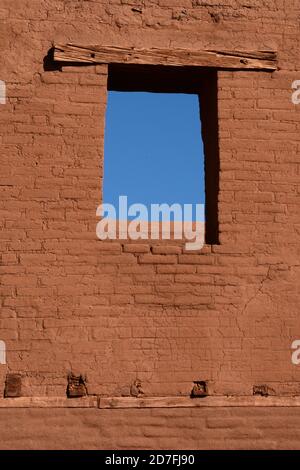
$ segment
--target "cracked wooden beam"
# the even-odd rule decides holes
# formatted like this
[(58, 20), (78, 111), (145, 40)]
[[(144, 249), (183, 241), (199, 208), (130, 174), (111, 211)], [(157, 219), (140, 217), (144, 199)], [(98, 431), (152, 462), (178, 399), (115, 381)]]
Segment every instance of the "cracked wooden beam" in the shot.
[(68, 43), (64, 45), (57, 44), (53, 46), (54, 52), (54, 61), (89, 64), (98, 63), (132, 64), (155, 65), (182, 66), (210, 67), (222, 69), (245, 69), (273, 71), (277, 69), (277, 54), (273, 51), (220, 51), (212, 50), (194, 51), (182, 49), (162, 49), (158, 48), (144, 49), (125, 47), (91, 45), (85, 46)]

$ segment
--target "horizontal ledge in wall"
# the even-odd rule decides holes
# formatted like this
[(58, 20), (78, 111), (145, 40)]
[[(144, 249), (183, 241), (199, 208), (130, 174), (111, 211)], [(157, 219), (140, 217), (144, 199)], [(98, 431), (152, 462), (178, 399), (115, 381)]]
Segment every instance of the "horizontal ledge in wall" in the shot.
[(0, 409), (3, 408), (98, 408), (98, 398), (95, 396), (91, 397), (77, 398), (51, 397), (28, 397), (8, 398), (0, 399)]
[(162, 397), (140, 398), (122, 397), (104, 398), (100, 398), (99, 404), (99, 408), (174, 408), (207, 407), (273, 407), (296, 407), (300, 406), (300, 397), (282, 397), (240, 396), (217, 396), (213, 397), (192, 398), (186, 397)]
[(215, 407), (300, 407), (300, 396), (291, 397), (283, 396), (271, 396), (267, 397), (255, 396), (219, 396), (200, 398), (178, 397), (154, 397), (144, 398), (122, 397), (104, 397), (90, 396), (92, 397), (76, 398), (69, 399), (62, 397), (30, 397), (10, 398), (0, 399), (0, 409), (7, 408), (88, 408), (111, 409), (126, 409), (163, 408), (182, 408)]
[(55, 61), (63, 62), (87, 64), (103, 63), (110, 64), (132, 64), (155, 65), (180, 66), (192, 66), (211, 67), (223, 69), (256, 69), (273, 71), (277, 69), (277, 53), (274, 51), (224, 51), (208, 50), (196, 51), (185, 49), (161, 49), (157, 48), (143, 49), (124, 47), (93, 45), (86, 45), (86, 46), (69, 43), (64, 45), (55, 44), (53, 47), (53, 57)]

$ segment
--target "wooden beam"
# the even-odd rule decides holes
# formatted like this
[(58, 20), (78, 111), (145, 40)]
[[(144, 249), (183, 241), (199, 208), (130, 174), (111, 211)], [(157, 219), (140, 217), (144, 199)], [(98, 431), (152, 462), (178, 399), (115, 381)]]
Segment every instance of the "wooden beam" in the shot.
[(100, 409), (135, 408), (179, 408), (202, 407), (300, 407), (300, 397), (278, 396), (280, 397), (271, 396), (267, 397), (253, 396), (209, 396), (204, 398), (174, 397), (154, 397), (144, 398), (122, 397), (114, 397), (104, 398), (100, 397), (98, 405)]
[(141, 409), (148, 408), (189, 408), (208, 407), (212, 408), (219, 407), (289, 407), (300, 408), (300, 396), (271, 396), (267, 397), (255, 396), (210, 396), (203, 398), (175, 397), (147, 397), (143, 398), (125, 397), (103, 397), (91, 396), (89, 397), (68, 399), (64, 397), (36, 397), (0, 398), (0, 409), (7, 408), (83, 408), (106, 409), (128, 409), (137, 408)]
[(157, 48), (147, 49), (141, 49), (125, 47), (91, 45), (87, 46), (83, 46), (69, 43), (65, 45), (54, 45), (54, 60), (62, 62), (74, 62), (87, 64), (100, 63), (133, 64), (156, 65), (181, 66), (192, 66), (211, 67), (223, 69), (251, 69), (268, 70), (272, 71), (277, 69), (277, 54), (273, 51), (259, 51), (255, 52), (243, 51), (220, 51), (212, 50), (194, 51), (182, 49), (161, 49)]
[(73, 398), (71, 399), (63, 397), (31, 397), (9, 398), (0, 399), (0, 408), (98, 408), (98, 398), (95, 396), (89, 396), (91, 397), (77, 398)]

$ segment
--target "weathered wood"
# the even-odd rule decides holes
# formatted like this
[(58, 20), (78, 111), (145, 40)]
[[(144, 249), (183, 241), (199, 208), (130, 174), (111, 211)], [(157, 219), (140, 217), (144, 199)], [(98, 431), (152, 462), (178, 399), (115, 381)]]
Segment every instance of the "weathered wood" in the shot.
[(21, 397), (22, 382), (22, 378), (20, 374), (14, 374), (10, 373), (8, 374), (7, 374), (5, 382), (4, 397), (8, 398), (10, 397), (14, 398), (17, 397)]
[(85, 378), (81, 375), (77, 376), (71, 373), (68, 375), (68, 379), (67, 394), (68, 398), (76, 398), (83, 397), (87, 395), (87, 390), (85, 382)]
[(102, 409), (133, 408), (174, 408), (207, 407), (300, 407), (300, 396), (289, 397), (287, 396), (272, 397), (248, 396), (213, 396), (202, 398), (176, 397), (152, 397), (144, 398), (122, 397), (100, 397), (93, 396), (89, 397), (70, 399), (62, 397), (32, 397), (10, 398), (0, 399), (0, 408), (98, 408)]
[(226, 69), (250, 69), (273, 70), (277, 70), (277, 56), (275, 51), (216, 51), (212, 50), (196, 51), (181, 49), (161, 49), (157, 48), (145, 49), (130, 48), (111, 46), (99, 46), (95, 45), (83, 46), (69, 43), (65, 45), (54, 45), (54, 60), (64, 62), (74, 62), (90, 64), (95, 63), (141, 64), (148, 65), (191, 66), (212, 67)]
[(214, 397), (197, 398), (179, 397), (156, 397), (142, 398), (122, 397), (100, 398), (99, 403), (99, 408), (171, 408), (207, 407), (300, 407), (300, 397), (260, 397), (256, 396), (234, 397), (235, 396), (228, 397), (216, 396)]
[(20, 398), (8, 398), (0, 399), (0, 408), (96, 408), (98, 402), (97, 397), (90, 397), (78, 398), (70, 399), (62, 397), (22, 397)]

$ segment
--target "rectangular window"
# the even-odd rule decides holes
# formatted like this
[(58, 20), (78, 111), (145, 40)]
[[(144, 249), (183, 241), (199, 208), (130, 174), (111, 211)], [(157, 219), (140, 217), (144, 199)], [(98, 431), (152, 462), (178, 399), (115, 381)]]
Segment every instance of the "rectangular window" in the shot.
[[(118, 208), (119, 195), (128, 195), (128, 205), (138, 203), (143, 204), (150, 210), (150, 204), (193, 204), (204, 204), (205, 212), (200, 215), (202, 222), (205, 218), (205, 242), (211, 244), (218, 244), (218, 219), (217, 208), (219, 168), (217, 118), (217, 87), (216, 72), (198, 67), (183, 67), (128, 65), (117, 65), (113, 64), (109, 66), (108, 97), (105, 138), (103, 202), (112, 204)], [(191, 218), (195, 221), (196, 214), (194, 210)]]

